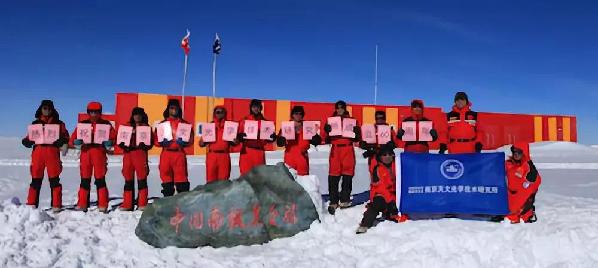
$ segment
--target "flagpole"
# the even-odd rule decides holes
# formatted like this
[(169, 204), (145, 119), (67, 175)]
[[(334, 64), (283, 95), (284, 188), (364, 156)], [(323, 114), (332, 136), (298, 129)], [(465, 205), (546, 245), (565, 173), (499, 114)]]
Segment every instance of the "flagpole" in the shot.
[(184, 69), (184, 74), (182, 88), (182, 109), (184, 112), (185, 98), (185, 91), (187, 75), (188, 61), (188, 56), (189, 55), (185, 54)]
[(378, 82), (378, 46), (376, 43), (375, 52), (375, 72), (374, 91), (374, 105), (378, 104), (377, 103)]
[(216, 94), (216, 64), (217, 54), (215, 53), (213, 53), (213, 60), (212, 77), (212, 97), (215, 98)]

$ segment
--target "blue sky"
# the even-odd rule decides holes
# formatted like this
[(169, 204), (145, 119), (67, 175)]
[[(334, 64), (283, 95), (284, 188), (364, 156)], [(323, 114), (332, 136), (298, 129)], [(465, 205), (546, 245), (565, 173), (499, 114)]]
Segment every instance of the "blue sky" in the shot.
[(187, 93), (193, 95), (211, 95), (211, 45), (216, 31), (221, 35), (223, 46), (218, 62), (218, 95), (225, 97), (249, 97), (319, 101), (335, 101), (339, 99), (361, 103), (373, 103), (374, 47), (379, 43), (379, 104), (406, 104), (413, 98), (423, 98), (427, 105), (449, 109), (455, 90), (468, 91), (477, 111), (576, 115), (578, 119), (579, 142), (598, 144), (598, 71), (598, 2), (592, 1), (415, 1), (102, 1), (12, 1), (3, 3), (0, 13), (0, 92), (5, 98), (0, 119), (0, 136), (22, 136), (41, 98), (53, 98), (70, 130), (74, 126), (76, 112), (83, 111), (88, 100), (102, 100), (106, 111), (114, 111), (114, 92), (179, 93), (182, 84), (183, 53), (179, 46), (186, 29), (191, 30), (191, 50)]

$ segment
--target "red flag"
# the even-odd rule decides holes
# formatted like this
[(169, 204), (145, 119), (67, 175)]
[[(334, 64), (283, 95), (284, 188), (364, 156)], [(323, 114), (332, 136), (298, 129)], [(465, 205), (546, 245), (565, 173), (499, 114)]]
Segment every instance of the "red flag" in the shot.
[(190, 51), (190, 46), (189, 42), (190, 32), (188, 29), (187, 32), (186, 36), (182, 39), (181, 43), (181, 47), (183, 48), (185, 54), (188, 55)]

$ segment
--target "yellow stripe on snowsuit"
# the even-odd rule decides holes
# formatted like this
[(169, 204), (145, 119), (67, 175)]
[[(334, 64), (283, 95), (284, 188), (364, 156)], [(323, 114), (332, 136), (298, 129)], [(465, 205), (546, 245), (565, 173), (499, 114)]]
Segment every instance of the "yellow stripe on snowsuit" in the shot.
[(548, 140), (551, 141), (557, 141), (557, 118), (555, 117), (549, 117), (548, 120)]
[(569, 117), (564, 117), (562, 118), (563, 134), (563, 141), (571, 141), (571, 121)]
[[(154, 94), (150, 94), (138, 93), (138, 105), (144, 109), (148, 116), (148, 121), (151, 126), (154, 127), (154, 125), (164, 119), (163, 112), (167, 103), (168, 99), (167, 95)], [(155, 155), (160, 153), (161, 149), (155, 146), (149, 151), (149, 154)]]
[(539, 142), (543, 141), (543, 128), (542, 117), (540, 116), (535, 116), (534, 119), (534, 138), (535, 142)]
[(362, 124), (374, 124), (375, 122), (375, 114), (376, 110), (375, 107), (365, 106), (367, 107), (363, 107), (362, 114), (363, 118), (362, 120)]
[[(276, 129), (276, 133), (278, 133), (282, 124), (283, 121), (289, 121), (291, 108), (291, 103), (290, 101), (282, 100), (277, 100), (276, 103), (276, 118), (275, 123)], [(280, 147), (274, 146), (278, 149), (282, 149), (282, 147)]]

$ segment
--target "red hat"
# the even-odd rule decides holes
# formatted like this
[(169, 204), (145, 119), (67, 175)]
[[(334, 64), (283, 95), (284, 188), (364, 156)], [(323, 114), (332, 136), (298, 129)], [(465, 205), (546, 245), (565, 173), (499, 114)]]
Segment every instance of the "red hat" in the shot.
[(100, 112), (102, 111), (102, 107), (101, 103), (93, 101), (88, 103), (87, 108), (88, 111), (93, 110), (100, 111)]

